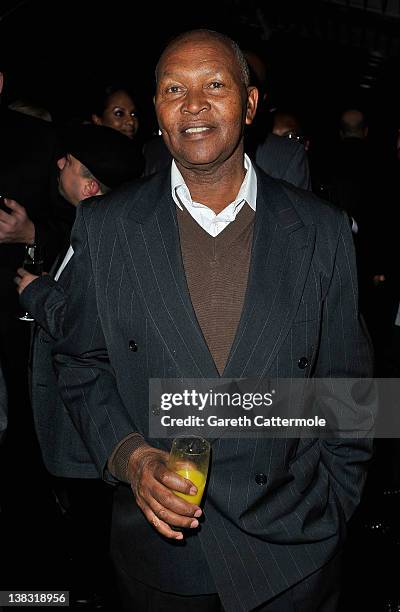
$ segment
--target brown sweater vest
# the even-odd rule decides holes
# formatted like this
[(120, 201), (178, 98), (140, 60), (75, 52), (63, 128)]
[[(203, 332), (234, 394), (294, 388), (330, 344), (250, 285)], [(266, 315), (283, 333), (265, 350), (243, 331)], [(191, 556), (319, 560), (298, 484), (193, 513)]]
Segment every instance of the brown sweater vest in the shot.
[(218, 371), (222, 376), (235, 336), (242, 311), (247, 284), (252, 244), (254, 220), (255, 214), (249, 205), (245, 204), (236, 217), (222, 232), (215, 237), (210, 236), (192, 217), (186, 209), (177, 208), (177, 212), (181, 249), (186, 278), (191, 299), (197, 319)]
[[(222, 374), (234, 339), (242, 311), (247, 283), (252, 244), (253, 227), (255, 213), (246, 203), (235, 219), (215, 239), (204, 231), (186, 210), (177, 210), (181, 249), (186, 277), (192, 303), (201, 329), (219, 373)], [(110, 457), (108, 464), (110, 472), (124, 482), (128, 482), (127, 469), (130, 454), (137, 448), (144, 444), (143, 438), (137, 433), (133, 433), (120, 442)]]

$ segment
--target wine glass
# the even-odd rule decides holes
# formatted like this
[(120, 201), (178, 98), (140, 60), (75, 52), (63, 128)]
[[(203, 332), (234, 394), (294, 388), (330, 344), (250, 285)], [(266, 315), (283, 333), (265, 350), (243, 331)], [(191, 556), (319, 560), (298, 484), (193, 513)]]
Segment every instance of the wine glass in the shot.
[[(34, 245), (25, 245), (25, 254), (23, 264), (23, 268), (28, 272), (32, 274), (40, 276), (43, 271), (43, 257), (41, 251), (37, 246), (38, 245), (32, 244)], [(23, 314), (24, 315), (19, 316), (19, 320), (31, 322), (35, 320), (33, 318), (28, 311)]]
[(206, 483), (209, 465), (210, 455), (210, 445), (208, 441), (201, 437), (197, 436), (179, 436), (173, 440), (170, 454), (167, 465), (170, 470), (191, 481), (197, 488), (197, 495), (189, 495), (176, 491), (174, 493), (189, 503), (199, 505), (203, 495)]

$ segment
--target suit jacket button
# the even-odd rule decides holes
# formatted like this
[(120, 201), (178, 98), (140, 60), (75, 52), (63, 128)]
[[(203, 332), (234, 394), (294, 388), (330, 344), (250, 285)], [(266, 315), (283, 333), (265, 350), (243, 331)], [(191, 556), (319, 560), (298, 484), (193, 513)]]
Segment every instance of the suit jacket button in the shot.
[(255, 475), (255, 480), (256, 484), (261, 485), (261, 486), (266, 484), (268, 479), (267, 478), (266, 474), (262, 473), (259, 473)]
[(308, 365), (309, 363), (307, 357), (301, 357), (298, 362), (298, 367), (301, 369), (305, 369)]
[(131, 350), (133, 352), (137, 352), (138, 348), (138, 347), (135, 341), (134, 340), (130, 340), (129, 343), (129, 350)]

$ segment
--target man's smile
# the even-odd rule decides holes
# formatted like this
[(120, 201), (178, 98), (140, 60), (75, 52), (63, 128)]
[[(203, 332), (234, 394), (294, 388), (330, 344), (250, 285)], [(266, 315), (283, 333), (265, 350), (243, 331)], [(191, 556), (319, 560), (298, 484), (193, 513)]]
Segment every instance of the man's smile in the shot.
[(206, 131), (210, 129), (210, 128), (203, 126), (201, 127), (197, 127), (189, 128), (185, 129), (185, 133), (197, 133)]
[(204, 136), (216, 128), (210, 124), (206, 123), (192, 122), (193, 123), (188, 123), (181, 127), (179, 131), (181, 135), (192, 137), (200, 135)]

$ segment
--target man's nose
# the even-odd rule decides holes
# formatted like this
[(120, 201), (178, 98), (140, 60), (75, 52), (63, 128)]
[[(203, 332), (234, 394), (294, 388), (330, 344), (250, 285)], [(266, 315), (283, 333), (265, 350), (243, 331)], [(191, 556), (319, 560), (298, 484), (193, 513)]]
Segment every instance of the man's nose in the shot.
[(209, 110), (210, 106), (209, 102), (205, 93), (202, 89), (188, 91), (186, 96), (182, 107), (182, 111), (188, 113), (195, 115), (200, 113), (205, 110)]

